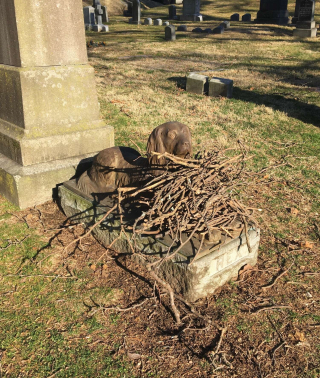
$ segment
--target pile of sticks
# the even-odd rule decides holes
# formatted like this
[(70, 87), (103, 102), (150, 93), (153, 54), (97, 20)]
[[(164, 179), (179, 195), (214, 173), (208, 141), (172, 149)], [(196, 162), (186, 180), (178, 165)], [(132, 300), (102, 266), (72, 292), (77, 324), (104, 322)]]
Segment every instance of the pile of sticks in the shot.
[(193, 159), (182, 159), (167, 153), (161, 154), (153, 153), (159, 157), (166, 157), (168, 164), (163, 169), (163, 173), (154, 178), (141, 188), (119, 188), (119, 194), (122, 198), (135, 199), (143, 208), (142, 214), (136, 220), (133, 226), (133, 232), (137, 235), (158, 235), (169, 234), (173, 240), (182, 241), (182, 233), (187, 234), (189, 241), (194, 235), (201, 240), (201, 246), (204, 240), (214, 241), (219, 234), (227, 235), (233, 238), (235, 230), (238, 234), (243, 231), (247, 234), (249, 225), (255, 225), (256, 221), (252, 217), (252, 210), (240, 203), (234, 196), (237, 187), (243, 183), (244, 164), (247, 159), (244, 149), (234, 150), (215, 150), (199, 154)]

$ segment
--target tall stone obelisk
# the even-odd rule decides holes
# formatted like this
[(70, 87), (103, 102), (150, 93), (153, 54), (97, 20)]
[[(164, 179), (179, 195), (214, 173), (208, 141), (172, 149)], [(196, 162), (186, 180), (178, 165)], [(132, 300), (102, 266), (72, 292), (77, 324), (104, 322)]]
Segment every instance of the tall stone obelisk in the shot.
[(72, 177), (79, 162), (114, 143), (113, 128), (105, 125), (100, 116), (93, 69), (88, 63), (81, 0), (0, 0), (0, 193), (21, 208), (44, 202), (52, 197), (52, 190), (60, 183)]

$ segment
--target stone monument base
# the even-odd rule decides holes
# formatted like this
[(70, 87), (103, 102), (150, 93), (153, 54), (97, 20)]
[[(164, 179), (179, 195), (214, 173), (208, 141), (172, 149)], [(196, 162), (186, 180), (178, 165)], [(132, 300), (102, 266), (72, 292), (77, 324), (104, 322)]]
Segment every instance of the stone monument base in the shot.
[(284, 25), (288, 24), (289, 18), (289, 12), (287, 11), (258, 11), (257, 16), (257, 18), (253, 21), (256, 23), (269, 24), (273, 24)]
[(202, 22), (203, 20), (203, 16), (200, 14), (192, 14), (188, 15), (181, 15), (180, 17), (180, 21), (187, 21), (198, 22)]
[[(206, 242), (199, 252), (200, 240), (196, 238), (191, 239), (176, 255), (173, 260), (170, 260), (161, 266), (159, 273), (172, 287), (176, 292), (182, 294), (188, 301), (193, 301), (211, 294), (219, 287), (238, 275), (238, 271), (246, 264), (255, 265), (257, 261), (260, 234), (259, 230), (251, 229), (248, 233), (251, 252), (249, 252), (246, 238), (243, 234), (233, 239), (227, 237), (219, 244)], [(61, 205), (66, 215), (74, 222), (82, 222), (88, 225), (92, 225), (114, 205), (116, 200), (107, 196), (97, 204), (93, 199), (81, 193), (76, 187), (75, 180), (70, 180), (59, 187), (59, 196)], [(131, 253), (131, 248), (128, 238), (132, 237), (130, 230), (126, 229), (127, 238), (122, 232), (120, 236), (120, 223), (119, 214), (116, 212), (111, 214), (98, 226), (94, 230), (95, 237), (106, 247), (114, 241), (113, 248), (122, 253)], [(149, 261), (165, 256), (173, 241), (168, 235), (160, 238), (142, 235), (136, 239), (137, 248), (143, 253), (145, 258)], [(124, 217), (125, 229), (139, 214), (129, 211)], [(143, 260), (137, 255), (131, 256), (143, 265)], [(178, 246), (174, 245), (173, 251)]]
[(306, 38), (312, 38), (317, 36), (317, 28), (308, 29), (304, 29), (298, 28), (293, 30), (293, 36), (297, 37)]
[(298, 21), (296, 25), (296, 29), (293, 30), (293, 36), (304, 38), (316, 37), (317, 33), (316, 22), (314, 21)]
[(0, 154), (0, 193), (4, 195), (9, 201), (13, 203), (21, 209), (33, 206), (51, 200), (58, 184), (63, 182), (67, 179), (72, 178), (78, 172), (84, 171), (93, 159), (87, 155), (44, 163), (27, 166), (23, 166)]

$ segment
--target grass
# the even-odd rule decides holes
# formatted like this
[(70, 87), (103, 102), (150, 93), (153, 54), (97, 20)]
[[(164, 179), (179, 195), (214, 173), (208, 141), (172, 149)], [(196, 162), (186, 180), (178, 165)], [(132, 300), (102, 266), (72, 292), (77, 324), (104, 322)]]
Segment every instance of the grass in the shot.
[[(175, 119), (190, 126), (195, 151), (217, 144), (222, 147), (234, 146), (240, 138), (253, 157), (248, 168), (256, 171), (285, 160), (286, 164), (266, 171), (264, 177), (255, 179), (238, 194), (244, 202), (263, 211), (259, 214), (262, 233), (258, 270), (246, 275), (244, 281), (224, 286), (206, 301), (197, 303), (221, 325), (227, 326), (229, 330), (222, 347), (234, 366), (233, 370), (222, 364), (221, 377), (240, 376), (319, 377), (319, 328), (312, 326), (319, 323), (319, 239), (320, 189), (320, 97), (320, 39), (294, 40), (291, 27), (234, 23), (231, 29), (220, 36), (178, 32), (176, 42), (165, 42), (163, 27), (129, 25), (122, 16), (111, 18), (108, 34), (87, 33), (87, 41), (105, 42), (106, 46), (89, 48), (89, 62), (94, 68), (102, 116), (107, 124), (114, 126), (117, 145), (128, 145), (135, 148), (133, 139), (143, 151), (152, 128), (164, 122)], [(63, 232), (58, 241), (50, 245), (50, 239), (65, 220), (54, 204), (34, 209), (22, 212), (0, 198), (0, 373), (5, 377), (161, 377), (216, 376), (209, 355), (218, 343), (218, 331), (178, 333), (164, 308), (145, 307), (125, 314), (103, 313), (93, 303), (111, 306), (146, 294), (149, 290), (107, 258), (99, 259), (105, 250), (90, 238), (74, 256), (64, 255), (63, 246), (82, 229), (70, 229), (68, 239)], [(235, 80), (233, 99), (211, 98), (185, 92), (186, 73), (196, 71)], [(203, 28), (215, 26), (235, 12), (256, 14), (259, 1), (247, 0), (234, 2), (216, 1), (202, 1)], [(250, 313), (255, 307), (286, 303), (292, 309), (256, 315)], [(164, 6), (143, 11), (143, 17), (167, 19), (168, 9)], [(280, 271), (293, 264), (291, 270), (266, 293), (261, 293), (260, 287), (271, 283)], [(279, 339), (270, 319), (290, 347), (277, 349)], [(143, 363), (129, 360), (127, 351), (141, 354)], [(320, 9), (316, 5), (316, 20), (320, 21)], [(289, 0), (289, 11), (293, 14), (294, 2)], [(188, 23), (189, 31), (197, 25)]]

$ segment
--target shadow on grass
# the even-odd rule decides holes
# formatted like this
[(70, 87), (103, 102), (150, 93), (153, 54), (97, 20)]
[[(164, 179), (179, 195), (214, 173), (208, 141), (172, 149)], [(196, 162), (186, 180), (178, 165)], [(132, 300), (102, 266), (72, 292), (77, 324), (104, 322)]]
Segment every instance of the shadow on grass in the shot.
[(312, 124), (317, 127), (320, 127), (320, 108), (314, 105), (305, 103), (298, 100), (288, 99), (280, 95), (264, 94), (260, 94), (256, 92), (252, 91), (245, 90), (238, 88), (234, 88), (233, 94), (233, 98), (254, 103), (258, 105), (263, 105), (271, 107), (274, 109), (284, 112), (290, 117), (295, 118), (303, 122)]

